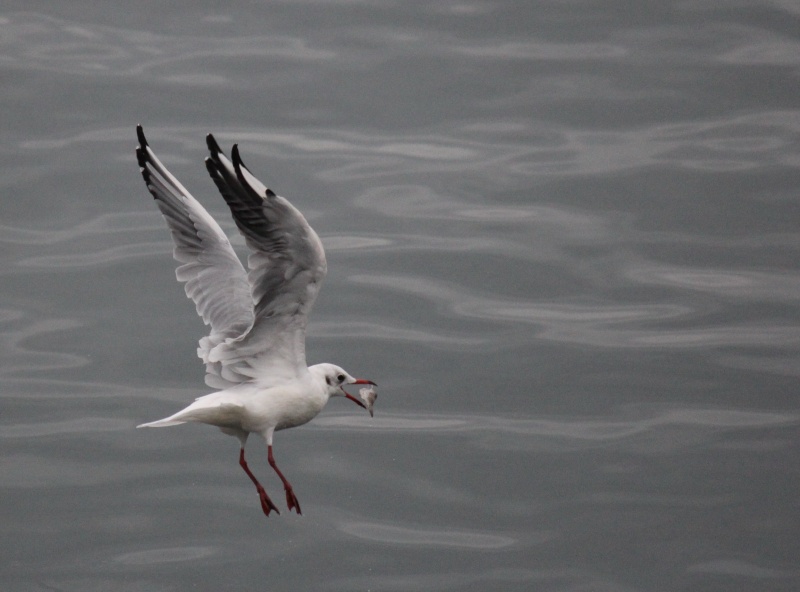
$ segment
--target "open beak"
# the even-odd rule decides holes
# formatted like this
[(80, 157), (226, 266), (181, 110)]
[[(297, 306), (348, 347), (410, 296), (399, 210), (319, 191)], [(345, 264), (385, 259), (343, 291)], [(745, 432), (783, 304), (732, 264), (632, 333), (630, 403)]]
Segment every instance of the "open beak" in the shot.
[[(345, 391), (343, 387), (340, 387), (346, 398), (352, 401), (363, 408), (367, 409), (366, 405), (362, 401), (355, 397)], [(358, 379), (349, 384), (358, 384), (365, 385), (378, 386), (373, 381), (364, 379)]]
[(361, 401), (355, 397), (351, 395), (345, 391), (345, 397), (360, 406), (366, 409), (366, 405)]

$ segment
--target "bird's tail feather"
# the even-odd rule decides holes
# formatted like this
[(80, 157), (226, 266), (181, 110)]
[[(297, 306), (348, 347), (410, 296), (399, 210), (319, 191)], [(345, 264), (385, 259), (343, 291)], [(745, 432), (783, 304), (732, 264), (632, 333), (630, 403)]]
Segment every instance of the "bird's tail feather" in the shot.
[(200, 398), (184, 409), (168, 417), (155, 421), (142, 424), (136, 427), (164, 427), (182, 424), (189, 422), (204, 423), (221, 427), (241, 428), (243, 409), (242, 404), (226, 402), (220, 399), (225, 396), (225, 392), (221, 391)]
[(177, 420), (169, 418), (163, 419), (147, 423), (144, 423), (136, 426), (137, 428), (150, 427), (165, 427), (183, 424), (186, 421)]

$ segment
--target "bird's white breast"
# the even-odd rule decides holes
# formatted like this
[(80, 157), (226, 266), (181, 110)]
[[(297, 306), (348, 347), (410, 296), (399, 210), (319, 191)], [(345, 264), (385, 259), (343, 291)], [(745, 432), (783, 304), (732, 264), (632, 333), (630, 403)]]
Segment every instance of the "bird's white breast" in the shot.
[(298, 380), (290, 383), (273, 387), (252, 393), (245, 405), (245, 419), (243, 427), (248, 431), (262, 432), (271, 426), (278, 430), (299, 426), (306, 423), (315, 417), (324, 407), (328, 399), (328, 395), (310, 381)]

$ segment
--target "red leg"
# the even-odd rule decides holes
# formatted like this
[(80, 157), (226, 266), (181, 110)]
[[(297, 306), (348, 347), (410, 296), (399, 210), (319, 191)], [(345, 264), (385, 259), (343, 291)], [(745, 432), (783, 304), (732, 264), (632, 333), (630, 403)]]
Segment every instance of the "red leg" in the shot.
[(265, 490), (250, 470), (245, 459), (243, 446), (240, 450), (239, 463), (243, 469), (255, 485), (260, 498), (262, 509), (267, 517), (270, 513), (273, 509), (277, 514), (281, 513), (268, 496)]
[(291, 485), (278, 468), (273, 456), (272, 445), (268, 445), (268, 461), (270, 465), (274, 470), (282, 481), (285, 489), (287, 504), (290, 511), (294, 508), (299, 516), (302, 513), (299, 502), (293, 492), (293, 489)]

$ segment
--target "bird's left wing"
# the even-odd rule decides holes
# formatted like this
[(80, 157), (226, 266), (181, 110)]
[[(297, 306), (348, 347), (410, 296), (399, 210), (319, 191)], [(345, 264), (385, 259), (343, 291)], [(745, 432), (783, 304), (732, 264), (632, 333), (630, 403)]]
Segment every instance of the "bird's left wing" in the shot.
[(207, 169), (229, 207), (238, 228), (252, 252), (248, 258), (249, 278), (255, 319), (252, 327), (244, 336), (221, 343), (213, 349), (209, 358), (222, 364), (222, 376), (247, 376), (265, 384), (294, 378), (307, 371), (305, 353), (305, 333), (308, 317), (327, 271), (325, 254), (320, 239), (301, 213), (286, 199), (277, 195), (254, 177), (242, 162), (236, 144), (232, 150), (231, 161), (226, 157), (211, 134), (206, 137), (211, 156), (206, 159)]
[(198, 355), (205, 361), (207, 370), (206, 383), (214, 388), (225, 388), (242, 381), (223, 379), (221, 364), (209, 360), (210, 351), (225, 340), (241, 336), (251, 328), (254, 320), (254, 310), (246, 272), (225, 234), (214, 219), (164, 166), (149, 146), (141, 126), (136, 126), (139, 145), (136, 150), (139, 165), (144, 179), (170, 229), (174, 243), (174, 257), (180, 264), (176, 271), (177, 280), (185, 283), (185, 292), (195, 303), (197, 312), (211, 328), (210, 335), (200, 340)]

